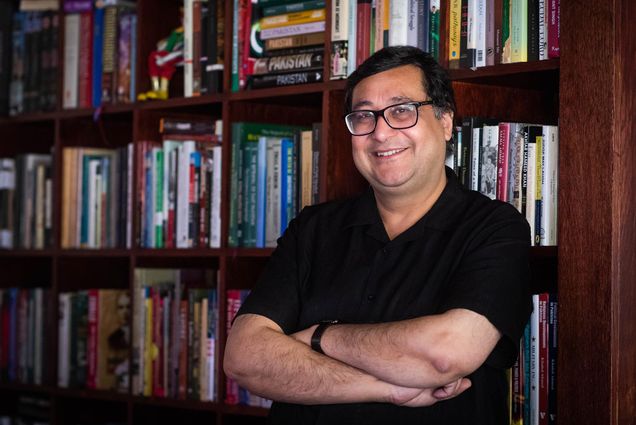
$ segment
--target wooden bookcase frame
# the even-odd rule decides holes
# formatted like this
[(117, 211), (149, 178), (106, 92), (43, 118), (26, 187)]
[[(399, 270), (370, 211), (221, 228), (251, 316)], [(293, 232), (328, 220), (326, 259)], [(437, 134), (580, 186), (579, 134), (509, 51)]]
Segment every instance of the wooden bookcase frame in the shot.
[[(500, 65), (479, 70), (451, 70), (460, 114), (494, 116), (507, 120), (560, 124), (559, 192), (559, 246), (532, 249), (534, 281), (537, 290), (559, 290), (558, 423), (563, 424), (634, 424), (636, 419), (636, 269), (636, 127), (636, 75), (636, 36), (630, 26), (636, 19), (636, 1), (622, 0), (609, 2), (561, 0), (561, 58), (540, 62)], [(132, 425), (152, 420), (169, 422), (183, 418), (224, 424), (260, 421), (268, 412), (264, 409), (202, 402), (140, 397), (99, 391), (56, 388), (57, 293), (70, 288), (95, 286), (95, 279), (81, 285), (76, 279), (90, 267), (112, 271), (97, 285), (132, 289), (134, 268), (157, 265), (177, 267), (217, 267), (220, 272), (220, 346), (222, 354), (225, 336), (225, 289), (250, 287), (272, 250), (227, 248), (230, 121), (243, 120), (303, 124), (322, 121), (320, 199), (327, 200), (343, 197), (360, 189), (365, 184), (353, 169), (348, 138), (342, 119), (344, 81), (230, 93), (231, 33), (231, 0), (226, 0), (224, 92), (196, 98), (176, 98), (159, 102), (104, 106), (101, 114), (107, 140), (117, 146), (155, 136), (157, 117), (164, 113), (206, 114), (224, 120), (223, 245), (221, 249), (165, 250), (140, 249), (68, 250), (60, 249), (62, 147), (87, 144), (104, 145), (104, 138), (93, 123), (93, 109), (64, 110), (0, 119), (0, 157), (26, 152), (46, 152), (54, 147), (54, 247), (39, 251), (0, 251), (1, 287), (48, 281), (53, 292), (49, 336), (55, 349), (46, 355), (52, 372), (43, 386), (0, 383), (0, 393), (6, 400), (21, 394), (49, 395), (52, 404), (51, 423), (56, 425), (80, 419), (68, 414), (68, 409), (116, 409), (119, 420)], [(140, 92), (149, 89), (145, 57), (157, 40), (175, 26), (180, 2), (175, 0), (139, 0), (137, 83)], [(218, 365), (217, 383), (222, 401), (225, 379)], [(59, 63), (63, 64), (63, 40), (59, 40)], [(442, 33), (447, 27), (447, 16), (443, 14)], [(329, 42), (325, 43), (325, 58), (330, 56)], [(329, 76), (329, 61), (325, 61), (325, 76)], [(447, 46), (442, 46), (442, 57), (446, 57)], [(442, 0), (443, 12), (449, 1)], [(325, 39), (330, 40), (330, 24)], [(328, 23), (331, 13), (328, 1)]]

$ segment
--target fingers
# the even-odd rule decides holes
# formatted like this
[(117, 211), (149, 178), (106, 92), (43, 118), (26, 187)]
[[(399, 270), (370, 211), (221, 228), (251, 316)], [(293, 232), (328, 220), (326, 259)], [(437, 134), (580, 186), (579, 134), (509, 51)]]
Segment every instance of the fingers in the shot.
[(432, 393), (433, 397), (439, 400), (446, 400), (457, 396), (466, 390), (471, 387), (472, 384), (470, 380), (466, 378), (460, 378), (458, 380), (436, 389)]

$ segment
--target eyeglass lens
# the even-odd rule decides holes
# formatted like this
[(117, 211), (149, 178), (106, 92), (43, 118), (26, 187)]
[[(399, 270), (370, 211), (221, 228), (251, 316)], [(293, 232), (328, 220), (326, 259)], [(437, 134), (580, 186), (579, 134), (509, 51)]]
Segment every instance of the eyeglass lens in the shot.
[(401, 129), (413, 126), (417, 120), (417, 104), (408, 103), (391, 106), (382, 111), (356, 111), (348, 115), (346, 119), (349, 129), (354, 135), (361, 135), (373, 132), (376, 126), (377, 116), (381, 114), (389, 126), (395, 129)]

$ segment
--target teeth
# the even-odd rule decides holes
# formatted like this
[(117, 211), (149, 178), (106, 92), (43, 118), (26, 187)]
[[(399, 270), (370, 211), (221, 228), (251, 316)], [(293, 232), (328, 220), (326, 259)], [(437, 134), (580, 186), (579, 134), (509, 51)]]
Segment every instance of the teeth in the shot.
[(385, 157), (393, 155), (400, 152), (404, 150), (404, 148), (400, 149), (396, 149), (388, 151), (382, 152), (376, 152), (376, 155), (380, 157)]

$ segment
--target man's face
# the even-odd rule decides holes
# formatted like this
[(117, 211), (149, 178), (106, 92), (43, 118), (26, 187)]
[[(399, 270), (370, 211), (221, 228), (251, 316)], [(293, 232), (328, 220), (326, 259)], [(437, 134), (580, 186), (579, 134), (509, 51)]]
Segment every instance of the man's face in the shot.
[[(452, 132), (452, 116), (446, 112), (440, 119), (436, 118), (431, 105), (425, 105), (418, 108), (419, 117), (416, 125), (407, 129), (397, 130), (389, 127), (384, 119), (379, 118), (374, 132), (364, 136), (352, 136), (353, 159), (360, 173), (366, 178), (377, 193), (403, 194), (408, 195), (433, 187), (444, 177), (444, 164), (446, 148), (446, 140), (450, 139)], [(422, 71), (415, 66), (407, 65), (376, 74), (364, 79), (355, 87), (352, 97), (352, 110), (379, 110), (391, 105), (405, 102), (424, 101), (429, 100), (422, 83)]]

